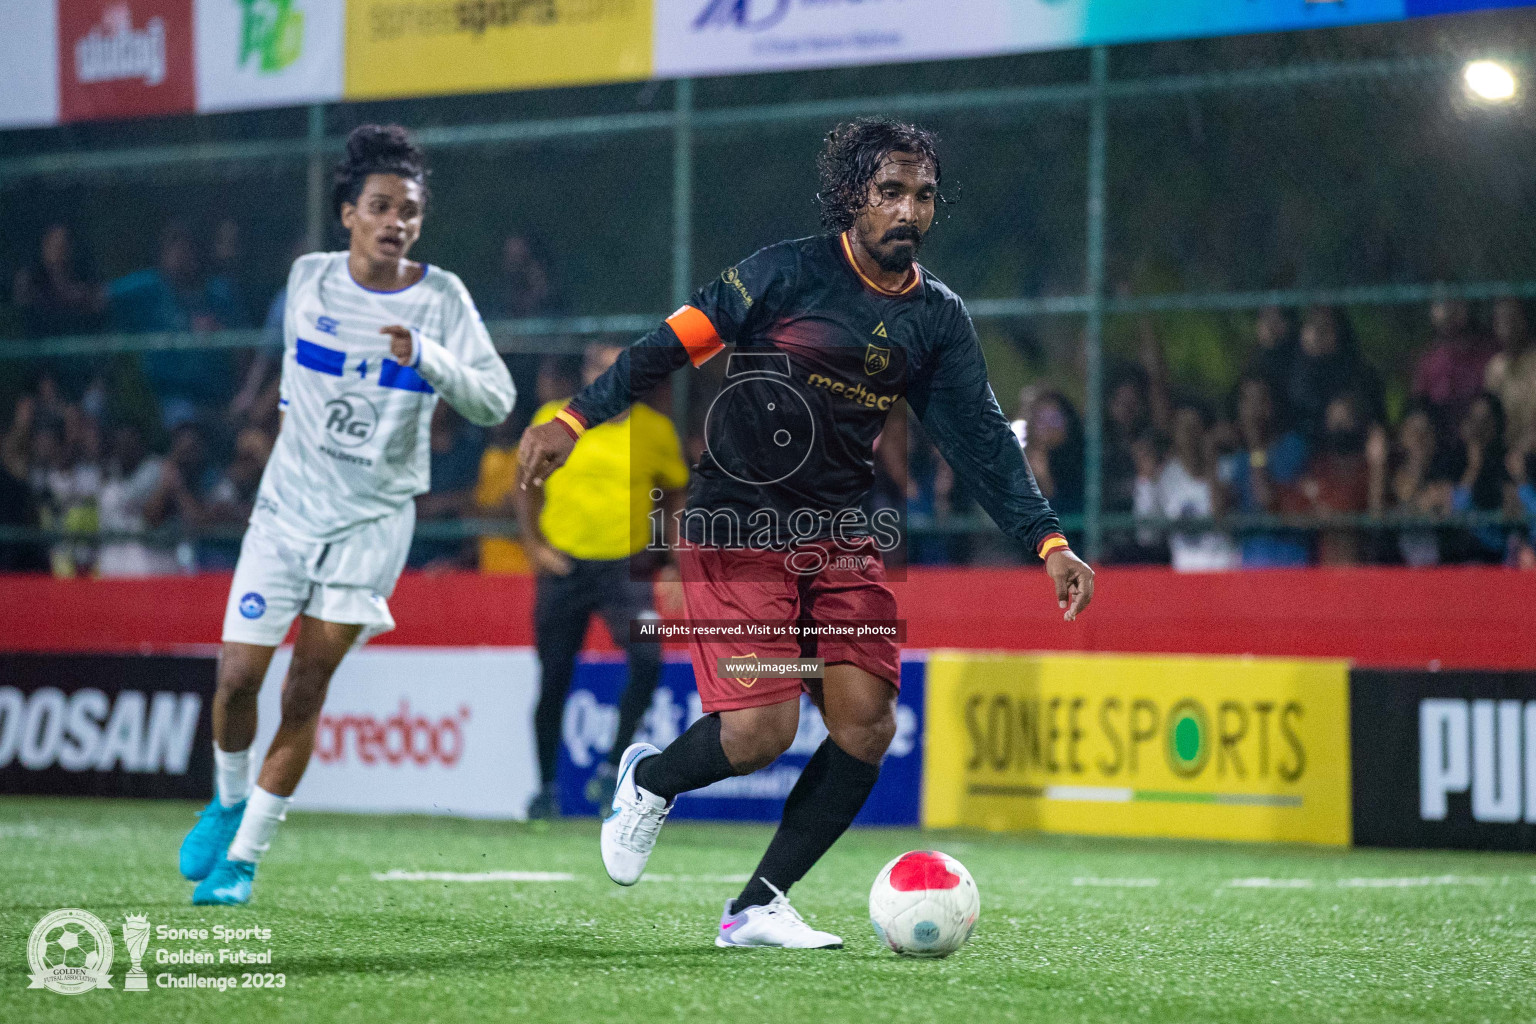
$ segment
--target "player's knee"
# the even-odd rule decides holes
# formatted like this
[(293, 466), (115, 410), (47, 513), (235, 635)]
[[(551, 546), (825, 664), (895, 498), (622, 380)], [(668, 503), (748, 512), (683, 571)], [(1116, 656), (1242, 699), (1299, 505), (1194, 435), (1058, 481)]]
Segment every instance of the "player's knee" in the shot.
[(260, 690), (265, 672), (255, 670), (254, 666), (234, 661), (220, 660), (216, 680), (216, 688), (218, 696), (226, 700), (233, 699), (253, 699)]
[(756, 771), (772, 763), (792, 745), (798, 726), (798, 707), (795, 715), (781, 714), (755, 716), (747, 721), (734, 720), (730, 715), (722, 716), (721, 744), (733, 768), (743, 775)]
[(283, 686), (281, 706), (283, 720), (288, 723), (302, 722), (318, 717), (323, 705), (331, 673), (330, 667), (294, 658)]
[(895, 736), (896, 730), (896, 720), (893, 706), (887, 705), (880, 711), (861, 721), (829, 723), (829, 734), (834, 743), (848, 755), (875, 765), (883, 758)]

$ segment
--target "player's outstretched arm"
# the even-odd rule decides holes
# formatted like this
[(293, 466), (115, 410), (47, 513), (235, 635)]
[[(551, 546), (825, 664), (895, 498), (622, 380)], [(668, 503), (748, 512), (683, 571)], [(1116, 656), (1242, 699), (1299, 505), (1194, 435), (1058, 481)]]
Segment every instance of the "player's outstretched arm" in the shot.
[(391, 325), (380, 330), (391, 338), (391, 353), (401, 365), (414, 367), (451, 407), (477, 426), (494, 426), (505, 420), (515, 403), (516, 392), (507, 367), (496, 353), (487, 336), (483, 350), (473, 352), (468, 361), (455, 356), (447, 347), (415, 336), (409, 329), (399, 325)]
[(980, 345), (968, 316), (958, 311), (933, 367), (910, 385), (908, 401), (955, 474), (1005, 533), (1027, 544), (1044, 559), (1066, 621), (1073, 621), (1088, 605), (1093, 593), (1093, 571), (1065, 545), (1058, 518), (1041, 492), (1021, 448), (999, 406), (990, 385)]
[(567, 406), (577, 436), (587, 428), (617, 416), (655, 389), (675, 371), (690, 364), (699, 367), (734, 342), (751, 323), (771, 314), (800, 263), (794, 243), (782, 243), (763, 249), (700, 288), (687, 302), (654, 330), (631, 344), (603, 374), (571, 399)]

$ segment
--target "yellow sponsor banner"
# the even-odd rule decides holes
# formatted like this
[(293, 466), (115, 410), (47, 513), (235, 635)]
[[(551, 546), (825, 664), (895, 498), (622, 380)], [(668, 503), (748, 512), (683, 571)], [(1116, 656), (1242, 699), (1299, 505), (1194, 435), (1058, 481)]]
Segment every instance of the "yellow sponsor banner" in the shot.
[(504, 90), (647, 79), (652, 70), (652, 0), (347, 0), (345, 98), (361, 99)]
[(929, 827), (969, 827), (1085, 834), (1348, 844), (1351, 838), (1347, 666), (1346, 662), (1164, 656), (986, 654), (938, 651), (931, 654), (927, 667), (923, 823)]

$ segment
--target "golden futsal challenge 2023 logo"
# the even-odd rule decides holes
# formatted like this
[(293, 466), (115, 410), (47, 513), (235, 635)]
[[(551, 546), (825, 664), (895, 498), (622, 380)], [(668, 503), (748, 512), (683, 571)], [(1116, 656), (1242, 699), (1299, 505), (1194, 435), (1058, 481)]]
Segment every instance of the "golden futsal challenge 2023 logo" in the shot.
[[(29, 988), (41, 988), (62, 995), (75, 995), (112, 986), (111, 971), (114, 958), (114, 942), (110, 931), (102, 921), (91, 913), (78, 909), (62, 909), (46, 915), (34, 928), (28, 940)], [(150, 925), (145, 915), (126, 915), (122, 930), (131, 965), (124, 979), (124, 991), (147, 991), (148, 985), (142, 962), (150, 934)]]

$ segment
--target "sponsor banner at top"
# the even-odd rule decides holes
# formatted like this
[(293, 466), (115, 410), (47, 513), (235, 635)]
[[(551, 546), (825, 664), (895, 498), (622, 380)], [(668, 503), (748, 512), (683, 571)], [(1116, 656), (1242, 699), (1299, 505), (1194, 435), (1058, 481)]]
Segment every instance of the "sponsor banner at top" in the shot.
[(1350, 782), (1347, 668), (1344, 662), (1157, 656), (1022, 655), (934, 652), (928, 663), (923, 821), (925, 826), (1257, 841), (1281, 840), (1343, 845), (1350, 843)]
[(193, 110), (195, 92), (192, 53), (192, 0), (60, 0), (58, 8), (59, 118), (64, 121), (177, 113)]
[(1084, 0), (973, 0), (959, 5), (948, 0), (655, 0), (656, 75), (662, 78), (971, 56), (1075, 45), (1082, 41)]
[(345, 97), (360, 99), (493, 91), (646, 79), (652, 72), (650, 0), (349, 0), (347, 5)]
[(342, 92), (345, 16), (341, 0), (195, 0), (196, 105), (203, 112), (340, 100)]
[(623, 81), (994, 55), (1089, 45), (1338, 26), (1534, 4), (1536, 0), (1171, 0), (1153, 4), (1140, 0), (912, 0), (40, 0), (14, 1), (0, 41), (0, 66), (10, 72), (0, 96), (0, 128), (73, 121), (359, 99), (484, 92)]
[(657, 77), (722, 74), (988, 55), (1171, 38), (1224, 35), (1349, 25), (1484, 8), (1526, 6), (1531, 0), (1351, 0), (1347, 3), (1322, 0), (1144, 0), (972, 0), (959, 4), (944, 0), (655, 0), (656, 68)]
[(0, 129), (52, 124), (58, 117), (59, 95), (57, 10), (52, 3), (15, 3), (6, 6), (4, 30), (0, 32), (0, 68), (4, 69), (4, 88), (0, 90)]
[[(1141, 0), (1063, 0), (1062, 6), (1077, 6), (1083, 14), (1081, 43), (1091, 45), (1186, 37), (1215, 36), (1316, 28), (1400, 20), (1410, 15), (1404, 0), (1252, 0), (1162, 0), (1154, 5)], [(1504, 6), (1513, 6), (1525, 0), (1514, 0)]]

